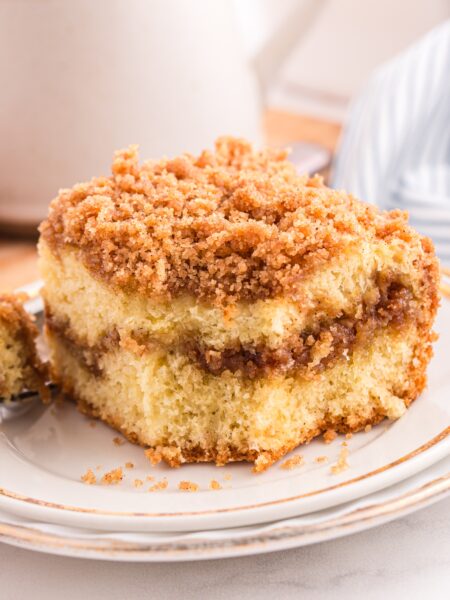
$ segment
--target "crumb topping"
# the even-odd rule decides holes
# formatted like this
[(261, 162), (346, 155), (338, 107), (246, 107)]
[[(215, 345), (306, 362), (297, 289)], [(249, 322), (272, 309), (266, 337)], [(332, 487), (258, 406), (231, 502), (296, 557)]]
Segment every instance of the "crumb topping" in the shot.
[(93, 471), (89, 468), (83, 476), (82, 474), (81, 480), (82, 482), (87, 484), (92, 485), (96, 483), (96, 477)]
[(118, 484), (123, 478), (123, 471), (121, 467), (119, 467), (108, 472), (103, 475), (102, 480), (101, 479), (102, 484), (111, 485)]
[(180, 481), (179, 486), (178, 484), (178, 489), (182, 491), (195, 492), (199, 490), (199, 485), (196, 483), (189, 481)]
[(295, 287), (303, 275), (319, 266), (363, 237), (400, 237), (408, 242), (421, 239), (407, 224), (407, 215), (401, 211), (381, 212), (343, 192), (327, 188), (320, 177), (299, 176), (283, 151), (268, 149), (256, 152), (245, 140), (224, 137), (217, 140), (214, 151), (205, 150), (198, 157), (187, 154), (171, 159), (139, 163), (137, 147), (132, 146), (115, 154), (110, 177), (99, 177), (60, 192), (51, 205), (48, 219), (42, 223), (40, 230), (43, 237), (57, 254), (59, 247), (66, 245), (77, 247), (86, 266), (99, 277), (121, 288), (134, 290), (146, 296), (165, 297), (188, 293), (225, 305), (241, 300), (274, 297), (281, 294), (295, 296)]

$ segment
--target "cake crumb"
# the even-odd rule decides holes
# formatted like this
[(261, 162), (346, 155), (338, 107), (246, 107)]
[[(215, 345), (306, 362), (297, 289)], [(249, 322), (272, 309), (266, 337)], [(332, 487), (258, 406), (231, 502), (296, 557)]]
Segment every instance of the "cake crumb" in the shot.
[(231, 481), (232, 477), (233, 476), (229, 473), (228, 473), (224, 475), (224, 480), (229, 481)]
[(93, 471), (89, 468), (86, 472), (81, 478), (81, 482), (91, 485), (96, 483), (96, 477)]
[(346, 434), (345, 437), (347, 439), (351, 439), (353, 437), (353, 433), (350, 432)]
[(126, 468), (129, 469), (133, 469), (135, 465), (133, 464), (135, 463), (130, 462), (126, 462), (125, 465)]
[(209, 486), (211, 490), (218, 490), (222, 489), (222, 487), (218, 481), (214, 479), (212, 479)]
[(280, 466), (280, 468), (287, 470), (291, 470), (295, 468), (304, 464), (304, 459), (302, 455), (296, 455), (284, 461)]
[(167, 478), (163, 478), (163, 479), (157, 482), (147, 490), (150, 492), (153, 492), (166, 489), (168, 486), (168, 482)]
[(97, 422), (95, 421), (91, 421), (90, 420), (89, 425), (91, 428), (95, 428), (97, 426)]
[(125, 444), (125, 440), (122, 438), (118, 437), (114, 437), (113, 440), (114, 445), (119, 446), (121, 446)]
[(346, 443), (344, 442), (338, 457), (337, 463), (331, 467), (331, 474), (338, 474), (344, 471), (349, 468), (349, 463), (348, 465), (347, 459), (349, 455), (349, 451)]
[(110, 485), (117, 484), (123, 479), (123, 471), (121, 467), (119, 467), (108, 472), (103, 475), (101, 482), (104, 484)]
[(252, 470), (253, 473), (257, 473), (265, 471), (272, 463), (273, 465), (273, 460), (269, 452), (263, 452), (259, 454), (254, 463), (254, 466)]
[(337, 434), (335, 430), (329, 429), (325, 431), (323, 435), (323, 439), (326, 444), (328, 444), (335, 440), (337, 436)]
[(373, 425), (369, 424), (365, 426), (364, 431), (367, 433), (371, 431), (372, 427), (372, 426)]
[(314, 458), (315, 462), (321, 464), (328, 462), (328, 457), (324, 455), (321, 455)]
[(148, 475), (147, 477), (146, 475), (146, 480), (150, 482), (155, 480), (155, 477), (150, 475)]
[(178, 488), (182, 491), (195, 492), (199, 490), (199, 485), (193, 482), (187, 481), (180, 481)]
[(150, 448), (144, 451), (146, 457), (150, 462), (153, 466), (154, 466), (160, 463), (162, 459), (162, 455), (160, 451)]
[(144, 482), (140, 479), (135, 479), (133, 483), (133, 484), (135, 488), (139, 488), (143, 486)]

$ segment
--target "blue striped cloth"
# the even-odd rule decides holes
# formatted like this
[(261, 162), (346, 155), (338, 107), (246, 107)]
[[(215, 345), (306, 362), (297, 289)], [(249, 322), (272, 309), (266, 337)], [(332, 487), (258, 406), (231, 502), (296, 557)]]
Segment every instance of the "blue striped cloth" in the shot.
[(351, 106), (333, 170), (332, 186), (347, 190), (362, 199), (386, 209), (398, 208), (409, 211), (411, 224), (434, 241), (437, 252), (444, 263), (450, 263), (450, 20), (427, 35), (418, 43), (387, 64), (377, 70), (362, 93)]

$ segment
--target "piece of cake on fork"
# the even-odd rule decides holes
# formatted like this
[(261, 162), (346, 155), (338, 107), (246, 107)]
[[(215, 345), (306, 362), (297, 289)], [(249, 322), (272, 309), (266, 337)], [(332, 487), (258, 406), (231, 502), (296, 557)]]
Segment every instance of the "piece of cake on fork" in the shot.
[(39, 333), (31, 315), (26, 312), (23, 305), (27, 297), (22, 294), (0, 294), (0, 401), (8, 401), (24, 392), (40, 392), (43, 398), (47, 400), (48, 394), (46, 386), (47, 370), (37, 352), (36, 341)]
[(432, 244), (407, 225), (407, 216), (400, 211), (382, 212), (342, 192), (325, 187), (320, 177), (299, 176), (282, 151), (255, 151), (242, 139), (220, 138), (213, 151), (139, 164), (136, 147), (116, 153), (110, 177), (100, 177), (61, 191), (51, 205), (48, 219), (41, 226), (40, 252), (46, 310), (46, 329), (53, 377), (82, 410), (100, 418), (132, 440), (148, 448), (152, 460), (162, 459), (174, 467), (185, 462), (214, 461), (219, 464), (241, 460), (252, 461), (259, 472), (294, 448), (325, 431), (353, 432), (386, 418), (399, 418), (424, 388), (433, 339), (432, 326), (438, 304), (438, 268)]

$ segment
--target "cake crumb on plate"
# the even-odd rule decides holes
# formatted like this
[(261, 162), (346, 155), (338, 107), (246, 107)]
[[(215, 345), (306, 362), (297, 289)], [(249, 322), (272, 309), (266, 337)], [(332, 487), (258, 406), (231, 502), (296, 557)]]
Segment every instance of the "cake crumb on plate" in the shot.
[(279, 467), (285, 470), (291, 470), (295, 468), (304, 464), (304, 459), (302, 455), (296, 455), (284, 461)]
[(328, 457), (324, 455), (321, 455), (314, 458), (315, 462), (320, 464), (328, 462)]
[(110, 485), (118, 484), (123, 478), (123, 471), (121, 467), (116, 468), (104, 474), (101, 481), (103, 484)]
[(147, 490), (150, 492), (153, 492), (166, 489), (168, 486), (168, 482), (167, 478), (163, 478), (163, 479), (157, 482)]
[(218, 481), (214, 479), (213, 478), (210, 482), (209, 486), (211, 490), (218, 490), (222, 489), (222, 487)]
[(195, 492), (199, 490), (199, 485), (193, 482), (187, 481), (180, 481), (178, 488), (182, 491)]
[(82, 481), (87, 484), (91, 485), (96, 483), (96, 477), (93, 471), (89, 468), (83, 476), (82, 474), (81, 481)]
[(349, 463), (348, 465), (347, 459), (349, 455), (349, 451), (346, 443), (344, 442), (340, 451), (337, 462), (336, 464), (331, 466), (331, 474), (338, 474), (344, 471), (349, 468)]

